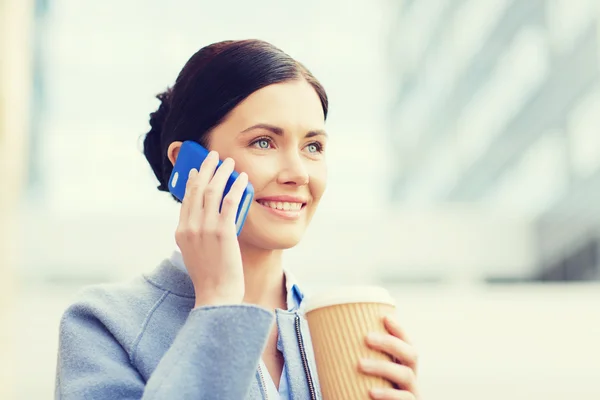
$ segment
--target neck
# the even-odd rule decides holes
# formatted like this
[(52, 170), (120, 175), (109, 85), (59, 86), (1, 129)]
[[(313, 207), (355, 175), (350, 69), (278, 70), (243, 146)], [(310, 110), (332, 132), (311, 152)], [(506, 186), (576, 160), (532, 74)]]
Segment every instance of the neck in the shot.
[(245, 291), (244, 302), (260, 306), (271, 309), (278, 308), (286, 309), (286, 300), (287, 294), (285, 284), (285, 279), (282, 267), (282, 250), (270, 250), (260, 249), (253, 246), (244, 244), (240, 242), (240, 247), (244, 271)]

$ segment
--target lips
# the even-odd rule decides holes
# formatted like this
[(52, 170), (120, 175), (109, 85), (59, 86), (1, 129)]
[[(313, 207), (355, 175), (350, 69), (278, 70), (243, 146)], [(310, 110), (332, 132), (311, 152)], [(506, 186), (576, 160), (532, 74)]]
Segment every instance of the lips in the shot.
[(258, 203), (273, 215), (288, 220), (297, 220), (301, 215), (303, 210), (307, 204), (308, 200), (304, 198), (292, 196), (273, 196), (269, 197), (262, 197), (255, 200)]

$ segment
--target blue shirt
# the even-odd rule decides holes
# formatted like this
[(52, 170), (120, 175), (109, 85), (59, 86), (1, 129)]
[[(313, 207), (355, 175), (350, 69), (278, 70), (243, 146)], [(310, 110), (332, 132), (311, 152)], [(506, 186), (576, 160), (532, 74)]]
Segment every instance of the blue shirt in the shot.
[[(289, 389), (289, 379), (285, 361), (280, 379), (278, 391), (266, 366), (261, 358), (258, 369), (260, 369), (265, 382), (267, 395), (269, 399), (291, 400)], [(300, 307), (303, 297), (303, 295), (299, 288), (293, 275), (289, 271), (284, 270), (286, 284), (287, 298), (286, 303), (287, 307), (287, 311), (294, 312)], [(182, 256), (179, 250), (175, 250), (171, 257), (172, 264), (187, 272)], [(278, 334), (277, 348), (283, 354), (281, 339), (281, 335)]]

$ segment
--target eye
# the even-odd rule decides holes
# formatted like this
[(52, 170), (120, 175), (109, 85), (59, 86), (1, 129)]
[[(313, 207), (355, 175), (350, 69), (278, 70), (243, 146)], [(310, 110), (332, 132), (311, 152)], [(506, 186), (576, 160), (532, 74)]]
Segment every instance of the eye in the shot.
[(316, 142), (314, 142), (307, 145), (306, 148), (307, 149), (309, 153), (320, 153), (323, 151), (323, 147), (320, 143)]
[(271, 147), (272, 143), (271, 144), (271, 139), (266, 137), (262, 137), (255, 140), (251, 143), (251, 145), (260, 149), (268, 149)]
[(256, 142), (259, 147), (264, 149), (268, 148), (270, 144), (268, 140), (264, 139), (260, 139), (260, 140)]

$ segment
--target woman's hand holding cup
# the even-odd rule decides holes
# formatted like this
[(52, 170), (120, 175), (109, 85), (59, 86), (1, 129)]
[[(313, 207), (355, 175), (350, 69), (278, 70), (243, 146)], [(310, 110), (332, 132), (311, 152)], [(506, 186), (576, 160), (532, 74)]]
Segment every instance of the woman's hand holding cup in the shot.
[(362, 373), (372, 376), (380, 377), (393, 383), (394, 387), (390, 388), (373, 388), (370, 392), (371, 399), (382, 400), (414, 400), (419, 399), (416, 375), (417, 373), (418, 355), (401, 326), (396, 314), (390, 314), (383, 319), (387, 333), (372, 332), (366, 338), (366, 343), (370, 348), (381, 352), (390, 356), (391, 360), (367, 359), (360, 360), (359, 368)]

